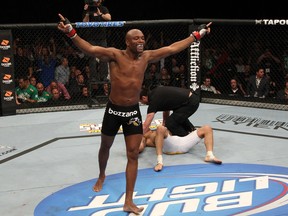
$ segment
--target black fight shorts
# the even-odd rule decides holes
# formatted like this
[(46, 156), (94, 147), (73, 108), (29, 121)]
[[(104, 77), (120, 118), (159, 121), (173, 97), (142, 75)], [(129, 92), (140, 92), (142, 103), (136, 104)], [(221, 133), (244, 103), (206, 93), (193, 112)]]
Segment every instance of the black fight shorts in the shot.
[(140, 114), (139, 104), (138, 104), (131, 106), (119, 106), (114, 104), (113, 105), (111, 101), (108, 101), (105, 112), (102, 124), (102, 128), (101, 132), (106, 135), (111, 136), (115, 136), (118, 132), (121, 125), (123, 127), (122, 128), (124, 136), (126, 136), (134, 134), (143, 134), (142, 119), (141, 112)]

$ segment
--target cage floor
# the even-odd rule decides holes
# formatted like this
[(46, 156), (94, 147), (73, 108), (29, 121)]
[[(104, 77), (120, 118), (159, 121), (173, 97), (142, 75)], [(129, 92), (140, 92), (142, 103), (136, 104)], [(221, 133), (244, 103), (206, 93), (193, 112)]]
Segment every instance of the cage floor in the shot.
[[(101, 123), (104, 112), (104, 108), (90, 110), (27, 114), (0, 117), (1, 150), (0, 163), (1, 168), (0, 177), (0, 216), (36, 216), (65, 215), (69, 216), (82, 215), (129, 215), (121, 211), (121, 197), (125, 189), (125, 171), (126, 161), (124, 140), (122, 134), (117, 135), (112, 148), (107, 168), (107, 181), (104, 185), (105, 190), (101, 196), (105, 194), (114, 199), (115, 208), (108, 214), (109, 205), (112, 201), (108, 199), (106, 205), (95, 199), (98, 195), (90, 189), (98, 176), (98, 166), (97, 157), (100, 140), (98, 131), (85, 131), (85, 125)], [(187, 176), (193, 173), (194, 179), (214, 171), (221, 172), (230, 171), (235, 173), (240, 172), (242, 168), (247, 172), (260, 172), (256, 168), (261, 165), (267, 166), (281, 174), (281, 169), (288, 168), (287, 154), (288, 150), (288, 120), (286, 111), (281, 111), (201, 103), (199, 109), (191, 119), (195, 126), (210, 124), (214, 130), (214, 154), (224, 162), (219, 166), (203, 162), (205, 151), (203, 141), (191, 149), (189, 153), (181, 155), (164, 155), (164, 170), (157, 173), (152, 170), (156, 162), (155, 149), (151, 148), (146, 148), (139, 158), (139, 173), (135, 189), (139, 194), (148, 192), (148, 188), (153, 186), (161, 188), (172, 183), (175, 190), (175, 184), (182, 184), (181, 180), (173, 179), (171, 175)], [(222, 209), (208, 212), (206, 207), (188, 210), (175, 204), (164, 210), (154, 203), (153, 207), (148, 205), (150, 199), (139, 199), (139, 205), (143, 204), (145, 208), (143, 215), (174, 215), (187, 215), (183, 211), (190, 211), (197, 215), (204, 215), (203, 211), (207, 211), (205, 215), (238, 215), (245, 210), (241, 208), (237, 214), (230, 212), (232, 208)], [(179, 165), (191, 166), (191, 173), (179, 173), (184, 167), (177, 169)], [(280, 215), (281, 211), (266, 210), (264, 215)], [(141, 106), (143, 120), (146, 116), (146, 106)], [(210, 176), (199, 181), (213, 181), (214, 177)], [(156, 118), (161, 119), (163, 114), (157, 113)], [(281, 194), (287, 195), (287, 187)], [(116, 185), (112, 183), (117, 178)], [(157, 186), (161, 180), (163, 184)], [(83, 208), (74, 208), (78, 205)], [(204, 205), (202, 199), (199, 203)], [(90, 202), (92, 197), (95, 202)], [(173, 195), (173, 189), (169, 193)], [(159, 209), (166, 213), (160, 213)], [(96, 207), (102, 206), (101, 210)], [(67, 200), (69, 197), (74, 200)], [(84, 200), (89, 197), (89, 201)], [(82, 206), (86, 206), (85, 211)]]

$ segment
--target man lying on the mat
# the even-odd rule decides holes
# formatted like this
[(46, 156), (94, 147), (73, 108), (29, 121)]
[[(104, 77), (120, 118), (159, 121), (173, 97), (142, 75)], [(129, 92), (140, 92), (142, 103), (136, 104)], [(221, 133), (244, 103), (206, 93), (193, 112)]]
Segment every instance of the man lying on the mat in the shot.
[(153, 170), (157, 171), (161, 171), (163, 167), (163, 160), (162, 153), (173, 155), (174, 154), (180, 154), (187, 153), (192, 147), (200, 142), (204, 137), (204, 142), (206, 149), (206, 156), (204, 160), (205, 162), (209, 162), (217, 164), (222, 164), (222, 161), (216, 158), (213, 153), (213, 147), (214, 143), (213, 134), (213, 129), (209, 125), (205, 125), (201, 127), (194, 130), (194, 131), (183, 137), (171, 135), (170, 131), (166, 127), (162, 125), (158, 125), (157, 130), (150, 130), (142, 136), (143, 138), (140, 146), (139, 151), (142, 152), (146, 146), (151, 147), (156, 147), (157, 163)]

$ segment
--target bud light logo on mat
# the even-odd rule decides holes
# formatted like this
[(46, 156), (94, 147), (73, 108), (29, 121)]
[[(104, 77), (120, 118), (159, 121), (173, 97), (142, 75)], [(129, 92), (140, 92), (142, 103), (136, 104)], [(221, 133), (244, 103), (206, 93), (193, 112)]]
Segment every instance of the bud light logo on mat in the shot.
[[(175, 216), (182, 215), (228, 216), (266, 215), (264, 216), (288, 215), (288, 168), (275, 166), (231, 163), (218, 166), (211, 164), (199, 164), (187, 165), (167, 166), (160, 172), (154, 172), (152, 168), (143, 169), (139, 170), (134, 193), (134, 201), (137, 206), (145, 208), (141, 215), (150, 216)], [(66, 188), (54, 193), (41, 201), (35, 209), (34, 214), (36, 216), (52, 215), (63, 216), (109, 216), (134, 215), (122, 211), (125, 195), (125, 172), (107, 176), (104, 185), (103, 190), (97, 193), (91, 189), (95, 183), (96, 179), (89, 180)]]

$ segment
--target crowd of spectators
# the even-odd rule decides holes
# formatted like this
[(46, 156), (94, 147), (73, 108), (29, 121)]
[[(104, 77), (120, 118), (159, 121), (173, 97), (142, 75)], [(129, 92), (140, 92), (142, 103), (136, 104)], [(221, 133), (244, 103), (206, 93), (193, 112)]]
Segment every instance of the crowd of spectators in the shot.
[[(41, 41), (35, 40), (34, 44), (28, 47), (23, 44), (20, 38), (16, 38), (13, 45), (14, 51), (14, 59), (15, 65), (14, 70), (17, 99), (17, 104), (26, 103), (45, 103), (53, 101), (80, 101), (87, 102), (89, 99), (99, 97), (104, 102), (106, 102), (109, 94), (109, 79), (100, 80), (91, 82), (91, 70), (90, 59), (70, 44), (65, 41), (60, 45), (56, 43), (53, 37), (47, 40)], [(201, 50), (200, 62), (201, 86), (202, 93), (207, 96), (220, 95), (229, 97), (246, 98), (274, 99), (283, 101), (287, 101), (288, 93), (287, 87), (288, 73), (288, 49), (280, 53), (270, 47), (255, 43), (249, 52), (242, 52), (233, 48), (232, 44), (228, 44), (220, 46), (216, 44), (209, 48), (205, 47)], [(151, 89), (159, 85), (189, 88), (189, 62), (186, 54), (181, 53), (164, 59), (162, 59), (158, 62), (150, 64), (145, 73), (143, 86)], [(148, 34), (146, 40), (146, 49), (151, 49), (158, 48), (169, 42), (169, 38), (164, 39), (161, 33), (157, 41), (152, 34)], [(36, 90), (38, 99), (35, 99), (35, 95), (28, 96)], [(22, 93), (26, 88), (27, 94)], [(21, 85), (24, 81), (25, 85)]]
[[(288, 79), (288, 68), (284, 57), (288, 55), (286, 50), (282, 53), (278, 53), (267, 47), (262, 46), (258, 43), (255, 43), (253, 49), (246, 56), (242, 56), (243, 52), (238, 52), (229, 46), (225, 49), (217, 47), (215, 48), (206, 48), (203, 53), (201, 68), (201, 73), (203, 82), (202, 89), (204, 91), (209, 91), (215, 94), (223, 94), (229, 96), (246, 97), (273, 99), (277, 101), (283, 100), (283, 97), (279, 97), (278, 93), (283, 91), (286, 87), (286, 83)], [(207, 77), (212, 88), (205, 87), (205, 82), (207, 82)], [(232, 92), (238, 92), (237, 94), (233, 94)]]
[[(245, 58), (241, 56), (233, 57), (225, 50), (218, 51), (207, 49), (203, 53), (203, 58), (201, 58), (201, 65), (200, 69), (201, 79), (201, 91), (204, 96), (212, 97), (214, 95), (220, 95), (223, 97), (232, 98), (255, 98), (279, 101), (287, 101), (287, 95), (288, 68), (284, 68), (280, 59), (274, 55), (270, 49), (264, 49), (262, 53), (259, 54), (255, 64), (250, 64), (249, 61), (244, 61)], [(189, 88), (189, 72), (187, 69), (187, 63), (183, 62), (176, 57), (178, 56), (172, 56), (172, 58), (166, 59), (163, 61), (162, 68), (160, 62), (151, 64), (146, 70), (143, 86), (152, 90), (155, 86), (161, 85), (168, 86), (175, 86), (185, 88)], [(216, 55), (220, 51), (221, 54)]]
[(107, 92), (104, 92), (103, 87), (104, 83), (109, 84), (109, 80), (90, 83), (90, 74), (89, 60), (81, 53), (68, 44), (66, 48), (61, 47), (57, 47), (55, 41), (52, 37), (49, 41), (36, 43), (32, 48), (32, 51), (21, 43), (21, 39), (16, 39), (14, 42), (14, 59), (15, 65), (14, 70), (16, 98), (16, 104), (19, 105), (24, 104), (32, 106), (36, 104), (44, 104), (49, 105), (60, 104), (64, 104), (68, 102), (79, 102), (88, 103), (92, 96), (94, 97), (106, 95), (108, 97)]

